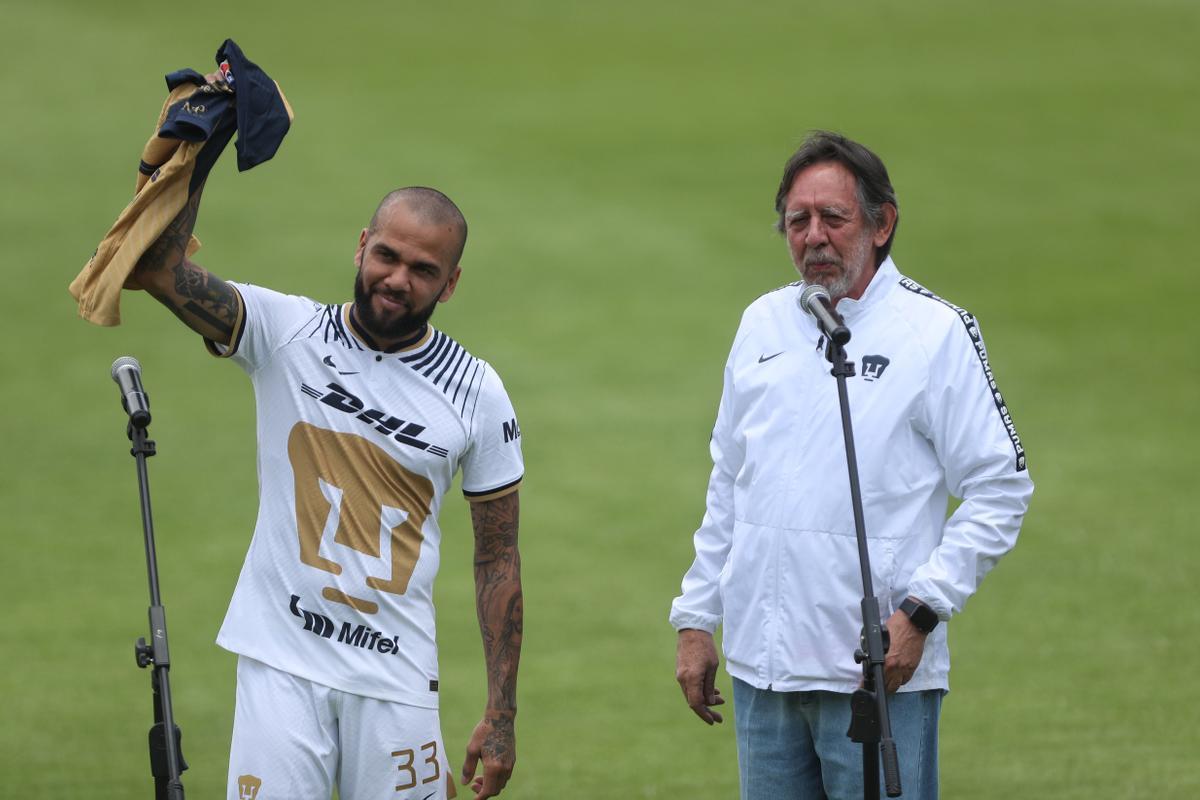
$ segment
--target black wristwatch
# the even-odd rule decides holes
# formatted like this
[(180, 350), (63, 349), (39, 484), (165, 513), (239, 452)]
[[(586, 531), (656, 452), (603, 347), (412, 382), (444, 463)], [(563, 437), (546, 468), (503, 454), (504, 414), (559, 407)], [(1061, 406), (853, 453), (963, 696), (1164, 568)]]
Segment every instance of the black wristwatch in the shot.
[(927, 605), (908, 596), (899, 606), (899, 610), (905, 613), (910, 619), (916, 628), (926, 634), (930, 633), (939, 623), (939, 619), (936, 613)]

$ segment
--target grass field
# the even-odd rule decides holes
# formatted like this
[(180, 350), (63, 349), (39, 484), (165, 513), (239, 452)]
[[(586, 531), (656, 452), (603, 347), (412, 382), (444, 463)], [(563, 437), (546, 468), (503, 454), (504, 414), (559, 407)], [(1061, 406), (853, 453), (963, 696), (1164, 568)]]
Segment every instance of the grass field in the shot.
[[(521, 673), (517, 770), (506, 798), (736, 797), (732, 726), (707, 729), (686, 710), (673, 679), (674, 636), (666, 621), (700, 516), (722, 365), (742, 308), (757, 295), (794, 278), (770, 208), (781, 165), (808, 128), (834, 127), (873, 146), (887, 161), (902, 204), (895, 256), (903, 271), (978, 315), (1038, 485), (1020, 542), (952, 627), (954, 670), (943, 719), (942, 781), (945, 798), (1186, 798), (1200, 796), (1197, 567), (1200, 376), (1196, 231), (1200, 7), (1193, 2), (840, 3), (452, 2), (244, 3), (223, 9), (139, 2), (4, 4), (0, 243), (5, 284), (2, 555), (7, 599), (0, 631), (0, 798), (148, 798), (149, 675), (133, 666), (132, 641), (146, 632), (147, 591), (134, 470), (109, 364), (127, 352), (142, 361), (160, 453), (150, 464), (163, 590), (170, 623), (176, 714), (183, 729), (190, 797), (222, 797), (231, 716), (234, 657), (213, 645), (252, 528), (256, 505), (251, 391), (240, 370), (207, 357), (200, 342), (146, 296), (126, 294), (122, 327), (99, 330), (78, 319), (66, 287), (130, 196), (138, 153), (163, 98), (162, 74), (184, 66), (210, 70), (214, 49), (230, 35), (283, 85), (298, 117), (276, 160), (239, 175), (230, 150), (209, 181), (198, 229), (201, 263), (221, 275), (335, 302), (349, 296), (355, 239), (380, 195), (399, 184), (435, 184), (461, 203), (473, 227), (458, 293), (434, 320), (499, 369), (520, 413), (527, 467), (522, 525), (527, 622)], [(472, 602), (469, 523), (464, 504), (450, 501), (438, 594), (445, 742), (456, 764), (483, 705), (482, 657)]]

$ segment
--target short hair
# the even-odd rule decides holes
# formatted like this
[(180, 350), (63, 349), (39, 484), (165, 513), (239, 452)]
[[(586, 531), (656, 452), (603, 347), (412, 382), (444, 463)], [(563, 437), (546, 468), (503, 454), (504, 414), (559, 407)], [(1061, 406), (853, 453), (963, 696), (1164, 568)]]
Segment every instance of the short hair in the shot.
[(457, 235), (451, 267), (457, 265), (465, 248), (468, 231), (467, 221), (458, 206), (443, 193), (433, 188), (421, 186), (411, 186), (392, 190), (381, 200), (371, 218), (368, 228), (368, 234), (373, 234), (378, 230), (383, 214), (398, 202), (402, 202), (424, 222), (437, 225), (450, 225)]
[(797, 175), (803, 170), (816, 164), (833, 162), (841, 164), (853, 174), (856, 180), (858, 202), (869, 222), (878, 230), (884, 223), (883, 204), (890, 204), (896, 209), (896, 218), (890, 236), (876, 252), (876, 266), (882, 263), (890, 253), (899, 219), (898, 201), (886, 169), (881, 159), (868, 148), (836, 132), (817, 130), (811, 132), (786, 164), (776, 197), (775, 208), (778, 214), (777, 231), (785, 231), (785, 202)]

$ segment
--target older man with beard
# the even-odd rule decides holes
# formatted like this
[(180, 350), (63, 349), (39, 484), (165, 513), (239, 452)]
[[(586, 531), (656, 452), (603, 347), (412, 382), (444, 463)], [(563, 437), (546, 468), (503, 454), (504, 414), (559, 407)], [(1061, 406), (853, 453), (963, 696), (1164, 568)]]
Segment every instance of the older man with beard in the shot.
[[(1032, 492), (1024, 450), (996, 384), (975, 317), (900, 274), (890, 254), (898, 219), (898, 203), (883, 162), (867, 148), (836, 133), (817, 131), (788, 160), (776, 197), (777, 222), (803, 280), (766, 293), (746, 309), (725, 367), (724, 386), (711, 443), (713, 462), (703, 521), (694, 536), (695, 558), (669, 616), (678, 636), (676, 676), (689, 706), (707, 724), (722, 722), (714, 631), (723, 625), (723, 649), (733, 688), (741, 794), (748, 800), (863, 797), (861, 748), (847, 739), (851, 694), (860, 684), (861, 670), (853, 658), (860, 639), (862, 591), (838, 400), (819, 327), (797, 304), (805, 284), (823, 284), (853, 335), (846, 351), (858, 368), (849, 389), (874, 587), (891, 641), (884, 668), (892, 730), (899, 751), (904, 798), (937, 797), (937, 732), (942, 696), (948, 689), (947, 628), (988, 571), (1013, 547)], [(947, 519), (949, 495), (963, 501)]]
[(255, 385), (260, 514), (217, 644), (239, 655), (227, 798), (329, 798), (335, 790), (343, 800), (439, 800), (455, 794), (438, 715), (439, 686), (432, 589), (439, 562), (439, 511), (457, 471), (470, 508), (475, 537), (476, 598), (487, 672), (487, 707), (468, 741), (461, 782), (471, 782), (475, 800), (499, 795), (514, 768), (517, 670), (522, 637), (523, 605), (518, 547), (518, 488), (523, 472), (518, 423), (504, 386), (492, 367), (428, 322), (437, 305), (453, 297), (468, 229), (459, 207), (435, 188), (409, 187), (388, 193), (357, 240), (353, 302), (330, 304), (220, 279), (186, 256), (199, 207), (200, 189), (135, 267), (136, 282), (203, 338), (210, 352), (238, 363)]

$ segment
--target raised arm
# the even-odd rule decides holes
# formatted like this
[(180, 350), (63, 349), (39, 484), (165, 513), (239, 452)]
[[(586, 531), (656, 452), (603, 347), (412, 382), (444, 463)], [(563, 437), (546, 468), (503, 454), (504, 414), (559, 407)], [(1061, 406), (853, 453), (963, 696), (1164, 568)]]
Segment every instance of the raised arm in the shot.
[(516, 491), (495, 499), (472, 503), (471, 509), (475, 538), (475, 572), (477, 611), (484, 647), (488, 689), (487, 705), (484, 716), (471, 736), (463, 769), (463, 784), (474, 776), (478, 760), (483, 759), (483, 775), (475, 778), (471, 786), (477, 800), (499, 794), (511, 775), (515, 762), (516, 683), (523, 628), (523, 606), (518, 545), (519, 497)]
[(197, 218), (202, 188), (196, 191), (159, 237), (147, 250), (135, 266), (133, 275), (139, 285), (169, 309), (192, 330), (218, 344), (231, 345), (237, 319), (241, 310), (241, 299), (233, 287), (187, 258), (187, 250)]

